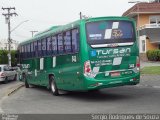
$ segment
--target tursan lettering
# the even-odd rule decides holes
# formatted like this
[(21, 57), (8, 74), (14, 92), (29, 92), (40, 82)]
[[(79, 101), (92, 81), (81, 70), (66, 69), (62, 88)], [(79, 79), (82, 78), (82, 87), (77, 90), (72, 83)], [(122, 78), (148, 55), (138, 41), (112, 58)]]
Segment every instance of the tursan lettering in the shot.
[(97, 55), (106, 55), (115, 54), (119, 54), (130, 53), (131, 51), (131, 49), (129, 48), (124, 48), (120, 49), (114, 49), (100, 50), (95, 51), (97, 52)]

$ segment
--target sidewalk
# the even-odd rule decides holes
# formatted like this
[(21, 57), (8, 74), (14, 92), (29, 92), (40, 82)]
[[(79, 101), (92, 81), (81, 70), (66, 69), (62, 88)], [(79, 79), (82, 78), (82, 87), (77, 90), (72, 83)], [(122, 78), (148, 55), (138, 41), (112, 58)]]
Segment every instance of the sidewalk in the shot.
[[(160, 88), (160, 75), (141, 75), (140, 85), (149, 87)], [(145, 67), (154, 66), (160, 66), (160, 62), (155, 62), (151, 61), (145, 62), (141, 61), (140, 63), (141, 67), (141, 69)]]
[(160, 62), (156, 62), (150, 61), (146, 62), (140, 61), (141, 68), (143, 68), (147, 66), (160, 66)]

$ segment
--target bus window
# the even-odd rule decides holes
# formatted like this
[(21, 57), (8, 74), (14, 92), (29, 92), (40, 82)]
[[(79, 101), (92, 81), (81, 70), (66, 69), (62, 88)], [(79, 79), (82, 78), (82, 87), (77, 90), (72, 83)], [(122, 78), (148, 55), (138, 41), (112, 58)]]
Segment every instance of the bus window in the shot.
[(52, 42), (51, 37), (48, 37), (47, 40), (47, 55), (51, 55), (52, 53)]
[(135, 42), (135, 34), (133, 28), (134, 28), (132, 22), (126, 21), (102, 21), (98, 22), (95, 22), (87, 23), (86, 27), (87, 33), (87, 40), (90, 45), (103, 44), (115, 44), (131, 43)]
[(57, 54), (57, 38), (58, 37), (54, 36), (52, 38), (52, 49), (53, 53), (52, 51), (53, 55)]
[(42, 56), (46, 56), (46, 39), (43, 39), (42, 42)]
[(21, 54), (23, 60), (24, 58), (24, 46), (22, 44), (21, 49)]
[(35, 41), (34, 44), (34, 53), (35, 57), (38, 57), (38, 48), (37, 41)]
[(27, 49), (27, 58), (30, 58), (31, 57), (30, 52), (30, 44), (28, 44), (26, 45)]
[(24, 59), (28, 58), (27, 57), (27, 45), (24, 45)]
[(32, 41), (31, 46), (31, 57), (34, 57), (34, 44), (33, 46), (34, 43)]
[(58, 50), (59, 54), (63, 54), (63, 40), (62, 33), (60, 34), (58, 34)]
[(68, 31), (64, 33), (64, 48), (66, 53), (71, 53), (71, 33), (72, 32)]
[(73, 29), (72, 32), (72, 52), (74, 53), (79, 51), (79, 34), (78, 29)]
[(38, 43), (38, 57), (41, 57), (41, 53), (42, 55), (41, 50), (41, 40), (39, 40)]

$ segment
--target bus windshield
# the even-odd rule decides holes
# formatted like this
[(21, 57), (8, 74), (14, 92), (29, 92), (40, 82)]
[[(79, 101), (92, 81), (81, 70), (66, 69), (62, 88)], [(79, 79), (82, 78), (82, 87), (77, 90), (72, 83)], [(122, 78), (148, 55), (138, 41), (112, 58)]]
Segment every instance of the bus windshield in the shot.
[(86, 24), (87, 36), (87, 40), (90, 45), (102, 44), (106, 44), (125, 43), (133, 43), (135, 40), (135, 34), (134, 30), (133, 23), (129, 21), (99, 21), (97, 22), (91, 22)]

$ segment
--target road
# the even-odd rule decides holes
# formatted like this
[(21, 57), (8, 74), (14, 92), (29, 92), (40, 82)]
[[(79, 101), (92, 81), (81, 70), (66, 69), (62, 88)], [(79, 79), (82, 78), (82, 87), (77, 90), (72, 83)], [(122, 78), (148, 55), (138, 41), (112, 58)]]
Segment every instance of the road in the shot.
[(5, 84), (2, 82), (0, 82), (0, 101), (8, 92), (19, 84), (21, 83), (17, 81), (10, 81), (6, 84)]
[(11, 92), (9, 91), (12, 91), (15, 87), (16, 89), (17, 85), (21, 84), (17, 81), (10, 81), (6, 84), (5, 84), (2, 82), (0, 82), (0, 113), (2, 113), (3, 109), (2, 111), (2, 106), (3, 100), (7, 98), (9, 93)]
[(98, 92), (74, 92), (66, 94), (63, 94), (59, 96), (53, 96), (47, 89), (38, 87), (33, 87), (28, 89), (24, 87), (23, 87), (8, 97), (3, 103), (1, 107), (4, 112), (7, 113), (24, 114), (22, 113), (28, 114), (32, 113), (33, 114), (58, 114), (56, 113), (63, 114), (73, 114), (71, 113), (77, 114), (81, 114), (86, 113), (84, 114), (97, 113), (160, 113), (160, 103), (159, 105), (160, 97), (160, 79), (159, 81), (160, 76), (142, 76), (141, 78), (141, 82), (139, 85), (133, 86), (126, 86), (114, 88), (109, 88), (101, 90)]

